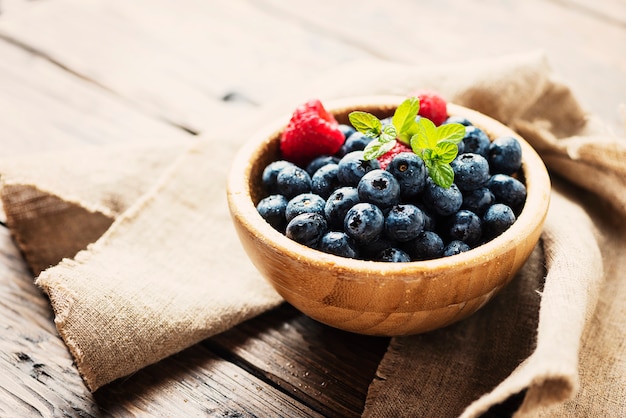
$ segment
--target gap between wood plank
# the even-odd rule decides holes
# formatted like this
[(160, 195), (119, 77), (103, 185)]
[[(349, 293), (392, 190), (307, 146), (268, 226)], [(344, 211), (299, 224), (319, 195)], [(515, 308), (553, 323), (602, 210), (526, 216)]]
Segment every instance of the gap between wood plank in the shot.
[[(31, 54), (44, 60), (72, 75), (97, 87), (123, 101), (127, 104), (138, 110), (143, 112), (139, 107), (133, 106), (132, 102), (105, 85), (65, 65), (48, 54), (13, 37), (4, 33), (0, 32), (0, 39)], [(196, 130), (158, 115), (150, 115), (153, 117), (188, 133), (195, 136), (200, 133)]]

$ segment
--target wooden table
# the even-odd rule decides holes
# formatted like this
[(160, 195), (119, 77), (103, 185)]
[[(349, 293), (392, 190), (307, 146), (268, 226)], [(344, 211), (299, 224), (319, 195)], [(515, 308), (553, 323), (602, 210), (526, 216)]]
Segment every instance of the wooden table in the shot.
[[(616, 131), (624, 132), (617, 105), (626, 101), (626, 6), (621, 0), (529, 0), (522, 2), (441, 0), (368, 2), (354, 1), (200, 1), (52, 0), (44, 1), (8, 0), (0, 1), (0, 155), (5, 158), (42, 152), (164, 138), (186, 140), (209, 129), (212, 112), (234, 113), (257, 106), (328, 69), (359, 59), (375, 57), (403, 62), (444, 63), (536, 49), (545, 49), (556, 73), (572, 86), (583, 104)], [(56, 329), (47, 299), (33, 284), (33, 278), (5, 227), (0, 228), (0, 416), (337, 416), (360, 416), (368, 389), (389, 339), (348, 334), (318, 324), (285, 305), (91, 394), (84, 386)]]

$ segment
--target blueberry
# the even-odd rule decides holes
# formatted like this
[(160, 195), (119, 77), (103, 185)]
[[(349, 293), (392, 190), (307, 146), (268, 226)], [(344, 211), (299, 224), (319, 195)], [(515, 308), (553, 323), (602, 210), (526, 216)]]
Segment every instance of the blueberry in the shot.
[(284, 195), (288, 200), (300, 194), (310, 192), (311, 188), (311, 179), (308, 173), (303, 169), (293, 164), (285, 167), (278, 172), (276, 179), (276, 185), (279, 193)]
[(436, 232), (430, 231), (423, 231), (414, 239), (404, 244), (405, 251), (415, 260), (427, 260), (441, 257), (444, 249), (444, 243), (441, 237)]
[(331, 229), (343, 229), (345, 216), (349, 209), (353, 207), (356, 204), (360, 202), (357, 190), (355, 187), (349, 187), (345, 186), (337, 189), (330, 195), (326, 201), (324, 212), (327, 221)]
[(410, 152), (404, 152), (396, 155), (390, 162), (386, 168), (397, 180), (400, 186), (401, 197), (409, 199), (416, 196), (424, 189), (428, 173), (425, 165), (423, 161), (417, 154)]
[(465, 126), (465, 135), (462, 141), (463, 143), (463, 153), (474, 153), (479, 154), (488, 159), (488, 155), (490, 144), (490, 140), (486, 133), (481, 129), (477, 127), (473, 126)]
[(435, 183), (429, 178), (426, 186), (424, 190), (424, 203), (428, 210), (432, 212), (433, 214), (443, 216), (450, 216), (459, 210), (462, 204), (462, 194), (458, 187), (454, 183), (448, 188), (441, 187)]
[(324, 217), (317, 213), (304, 213), (295, 217), (287, 224), (286, 231), (286, 236), (291, 239), (297, 242), (312, 248), (316, 247), (321, 238), (327, 232), (327, 224)]
[(489, 188), (486, 187), (482, 187), (477, 189), (466, 192), (463, 193), (463, 202), (461, 208), (469, 210), (480, 216), (482, 216), (489, 206), (495, 203), (495, 197)]
[(336, 164), (339, 162), (339, 158), (335, 156), (322, 155), (314, 159), (307, 165), (306, 170), (309, 175), (313, 176), (316, 171), (320, 168), (328, 164)]
[(462, 241), (458, 240), (455, 240), (448, 243), (444, 248), (442, 255), (444, 257), (450, 256), (462, 253), (470, 250), (470, 246)]
[(315, 172), (311, 178), (311, 188), (312, 192), (317, 194), (326, 199), (339, 185), (338, 174), (338, 164), (329, 163), (321, 167)]
[(511, 176), (503, 174), (494, 174), (487, 183), (487, 186), (494, 195), (496, 200), (496, 202), (505, 204), (510, 207), (515, 211), (521, 209), (526, 199), (526, 188), (522, 182)]
[(454, 182), (462, 192), (476, 189), (483, 186), (490, 179), (490, 167), (487, 159), (479, 154), (471, 153), (464, 153), (459, 155), (451, 162), (451, 166), (454, 172)]
[(364, 150), (367, 145), (371, 142), (373, 138), (369, 137), (364, 134), (360, 132), (356, 131), (348, 137), (345, 142), (342, 146), (340, 151), (340, 155), (345, 155), (351, 152), (356, 151), (360, 151)]
[(492, 173), (500, 173), (510, 175), (521, 169), (522, 157), (522, 151), (520, 143), (516, 138), (509, 136), (504, 136), (495, 139), (489, 147), (488, 158)]
[(372, 240), (365, 242), (359, 243), (359, 249), (361, 257), (368, 259), (374, 259), (382, 252), (397, 245), (396, 242), (391, 240), (383, 234), (381, 234), (376, 238)]
[(353, 126), (346, 124), (339, 124), (338, 128), (342, 133), (343, 134), (345, 139), (349, 138), (350, 136), (356, 132), (356, 130)]
[(432, 215), (429, 211), (422, 207), (424, 205), (418, 205), (418, 207), (422, 211), (422, 215), (424, 219), (424, 230), (432, 231), (436, 231), (435, 230), (437, 226), (437, 221), (436, 217)]
[(421, 210), (415, 206), (410, 204), (400, 204), (392, 207), (385, 218), (385, 232), (390, 238), (399, 242), (405, 242), (415, 238), (423, 231), (425, 222), (423, 214)]
[(283, 195), (274, 194), (266, 197), (259, 202), (256, 207), (258, 212), (272, 227), (281, 232), (284, 232), (286, 221), (285, 212), (288, 201)]
[(382, 208), (389, 207), (399, 203), (400, 201), (400, 186), (394, 175), (385, 170), (379, 169), (375, 169), (367, 173), (362, 177), (357, 186), (359, 197), (361, 201), (375, 204)]
[(349, 186), (357, 186), (360, 180), (366, 173), (375, 169), (379, 169), (381, 167), (377, 159), (368, 160), (364, 160), (363, 151), (354, 151), (345, 155), (339, 162), (338, 178), (342, 185)]
[(347, 258), (358, 258), (358, 250), (355, 241), (345, 233), (340, 231), (329, 231), (321, 239), (318, 245), (318, 249), (324, 252)]
[(379, 253), (375, 259), (378, 261), (387, 262), (410, 262), (411, 260), (410, 256), (405, 252), (400, 249), (392, 247), (384, 250), (380, 253)]
[(288, 166), (293, 166), (294, 164), (285, 160), (279, 160), (271, 163), (267, 165), (263, 171), (262, 176), (262, 183), (264, 187), (268, 194), (274, 194), (278, 193), (278, 188), (276, 183), (278, 174), (282, 169)]
[(303, 193), (289, 200), (285, 210), (285, 217), (288, 222), (297, 216), (303, 213), (317, 213), (324, 216), (325, 200), (320, 196), (313, 193)]
[(444, 123), (444, 124), (457, 123), (466, 126), (473, 126), (472, 122), (470, 121), (466, 118), (461, 116), (457, 116), (453, 115), (454, 116), (449, 116)]
[(461, 209), (448, 219), (446, 223), (446, 236), (450, 241), (457, 240), (462, 241), (472, 247), (480, 242), (482, 235), (482, 228), (481, 219), (474, 213), (468, 210)]
[(487, 239), (492, 239), (504, 232), (506, 230), (516, 221), (516, 217), (512, 209), (508, 206), (500, 203), (496, 203), (488, 208), (482, 219), (484, 231)]
[(376, 239), (384, 231), (384, 215), (380, 208), (373, 204), (369, 203), (358, 203), (348, 210), (344, 220), (344, 228), (345, 232), (359, 243), (367, 242)]

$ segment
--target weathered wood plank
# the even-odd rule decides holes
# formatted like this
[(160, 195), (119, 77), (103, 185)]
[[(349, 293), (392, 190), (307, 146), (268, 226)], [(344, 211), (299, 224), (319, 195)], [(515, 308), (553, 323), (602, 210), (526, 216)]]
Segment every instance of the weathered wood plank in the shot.
[(52, 2), (42, 2), (35, 8), (21, 8), (12, 13), (7, 12), (0, 21), (0, 32), (23, 43), (84, 77), (108, 88), (149, 113), (195, 131), (204, 130), (216, 121), (214, 115), (224, 104), (223, 98), (233, 92), (243, 93), (249, 102), (259, 103), (339, 62), (368, 55), (361, 51), (337, 41), (302, 29), (298, 24), (258, 10), (252, 2), (207, 2), (199, 0), (126, 2), (122, 0), (102, 2), (87, 2), (76, 0), (57, 0)]
[(618, 7), (613, 0), (594, 2), (576, 0), (585, 7), (575, 7), (574, 3), (539, 0), (520, 2), (485, 1), (478, 4), (454, 0), (419, 2), (396, 0), (392, 6), (375, 3), (322, 1), (313, 3), (304, 1), (226, 2), (215, 3), (196, 0), (146, 2), (57, 0), (7, 11), (0, 22), (0, 32), (29, 46), (84, 77), (108, 88), (151, 114), (196, 131), (202, 131), (216, 121), (210, 116), (223, 106), (222, 98), (235, 91), (252, 103), (264, 103), (277, 95), (291, 91), (321, 71), (354, 59), (374, 57), (420, 64), (454, 62), (534, 49), (545, 49), (556, 71), (572, 84), (589, 108), (615, 126), (621, 127), (617, 107), (626, 93), (626, 57), (618, 52), (626, 42), (626, 29), (606, 20)]
[(126, 379), (121, 380), (99, 390), (95, 395), (100, 410), (110, 416), (136, 417), (143, 416), (176, 416), (265, 417), (317, 417), (321, 415), (235, 365), (218, 357), (201, 345), (196, 345), (153, 366), (149, 367)]
[(192, 135), (167, 123), (143, 114), (120, 98), (86, 80), (81, 79), (22, 48), (0, 39), (0, 139), (2, 158), (13, 156), (98, 146), (109, 144), (152, 143), (189, 140)]
[(26, 266), (12, 243), (6, 228), (0, 228), (0, 303), (0, 371), (0, 416), (27, 416), (36, 415), (49, 416), (62, 415), (61, 412), (82, 411), (87, 416), (94, 415), (97, 411), (93, 401), (72, 363), (71, 357), (61, 338), (57, 335), (50, 306), (43, 294), (34, 286), (32, 276), (26, 270)]
[[(478, 3), (455, 0), (422, 1), (418, 2), (407, 0), (396, 1), (391, 5), (368, 3), (335, 2), (326, 0), (316, 2), (268, 0), (264, 4), (264, 8), (291, 21), (296, 21), (329, 37), (340, 39), (346, 44), (366, 48), (392, 59), (419, 64), (452, 63), (538, 49), (546, 51), (554, 70), (571, 86), (589, 110), (604, 119), (612, 128), (622, 133), (623, 123), (618, 112), (618, 105), (624, 102), (626, 95), (626, 54), (622, 53), (626, 40), (626, 28), (607, 21), (601, 13), (588, 13), (584, 9), (570, 6), (567, 1), (531, 0), (520, 2), (504, 2), (497, 0), (486, 0)], [(594, 10), (600, 10), (614, 2), (579, 0)], [(330, 14), (319, 10), (333, 10)]]
[(318, 416), (318, 414), (295, 399), (229, 361), (217, 356), (205, 347), (198, 345), (124, 379), (113, 383), (92, 395), (85, 387), (62, 340), (57, 334), (47, 299), (34, 285), (20, 256), (12, 245), (6, 229), (0, 228), (0, 295), (0, 324), (0, 416), (131, 416), (203, 416), (207, 415), (226, 416)]
[(330, 328), (314, 321), (286, 304), (274, 310), (241, 325), (236, 328), (207, 340), (203, 344), (231, 359), (245, 369), (258, 373), (296, 398), (328, 417), (356, 417), (362, 414), (368, 386), (372, 380), (379, 362), (387, 347), (389, 339), (357, 335)]

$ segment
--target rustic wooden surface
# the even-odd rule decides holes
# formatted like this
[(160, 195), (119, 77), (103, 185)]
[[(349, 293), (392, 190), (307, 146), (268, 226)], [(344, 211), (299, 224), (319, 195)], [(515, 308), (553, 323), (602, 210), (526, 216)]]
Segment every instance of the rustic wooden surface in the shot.
[[(183, 142), (210, 128), (216, 112), (226, 118), (260, 105), (327, 70), (354, 60), (373, 57), (412, 63), (443, 63), (537, 49), (545, 50), (556, 73), (572, 86), (584, 105), (617, 132), (625, 130), (618, 106), (626, 101), (626, 4), (619, 0), (530, 0), (522, 2), (441, 0), (370, 2), (348, 1), (248, 1), (210, 2), (198, 0), (158, 1), (90, 0), (0, 0), (0, 154), (4, 159), (39, 152), (139, 141), (179, 138)], [(91, 394), (84, 386), (54, 325), (51, 310), (4, 226), (0, 230), (0, 416), (358, 416), (363, 409), (367, 389), (388, 341), (341, 332), (319, 325), (286, 305)]]

